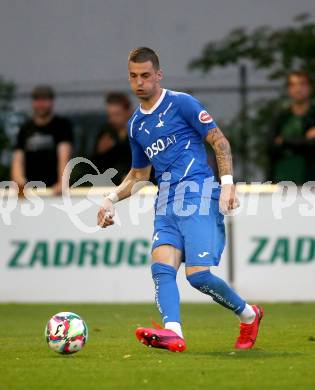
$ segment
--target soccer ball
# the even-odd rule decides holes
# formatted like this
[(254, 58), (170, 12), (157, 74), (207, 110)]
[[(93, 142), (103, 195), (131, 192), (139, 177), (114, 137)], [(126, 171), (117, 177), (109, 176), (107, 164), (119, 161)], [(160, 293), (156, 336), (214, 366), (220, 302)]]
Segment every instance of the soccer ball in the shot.
[(82, 318), (76, 314), (71, 312), (60, 312), (52, 317), (48, 322), (45, 329), (45, 336), (49, 347), (54, 351), (63, 354), (72, 354), (81, 350), (84, 346), (88, 337), (88, 329)]

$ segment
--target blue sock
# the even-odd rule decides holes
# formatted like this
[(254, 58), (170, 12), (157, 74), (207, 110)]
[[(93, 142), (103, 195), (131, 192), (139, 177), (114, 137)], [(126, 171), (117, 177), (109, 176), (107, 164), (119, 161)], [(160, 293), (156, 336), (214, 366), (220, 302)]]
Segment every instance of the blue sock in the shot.
[(187, 279), (192, 286), (200, 291), (205, 294), (210, 295), (213, 299), (215, 301), (221, 305), (231, 310), (236, 314), (240, 314), (245, 308), (246, 302), (237, 295), (233, 289), (226, 284), (226, 282), (213, 274), (209, 270), (205, 270), (187, 276)]
[(163, 323), (168, 322), (180, 322), (180, 300), (179, 293), (176, 281), (177, 272), (174, 267), (166, 264), (158, 263), (154, 263), (151, 267), (152, 275), (155, 285), (155, 298), (158, 309), (160, 312), (162, 317)]

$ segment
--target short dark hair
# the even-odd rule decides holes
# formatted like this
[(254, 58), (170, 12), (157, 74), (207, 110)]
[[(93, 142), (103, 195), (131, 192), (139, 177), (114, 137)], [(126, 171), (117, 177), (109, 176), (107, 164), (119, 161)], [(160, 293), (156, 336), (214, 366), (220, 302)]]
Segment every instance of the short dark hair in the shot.
[(55, 92), (53, 88), (49, 85), (43, 85), (38, 85), (34, 87), (31, 94), (31, 98), (34, 100), (41, 99), (48, 99), (53, 100), (55, 97)]
[(300, 77), (305, 79), (309, 85), (312, 85), (312, 80), (310, 76), (306, 71), (302, 70), (292, 70), (287, 74), (286, 81), (287, 86), (289, 85), (290, 79), (293, 75), (294, 76)]
[(152, 49), (147, 47), (140, 47), (134, 49), (130, 51), (128, 59), (128, 62), (142, 63), (144, 62), (151, 61), (153, 66), (156, 70), (160, 69), (159, 57), (157, 53)]
[(106, 104), (117, 104), (121, 106), (126, 110), (130, 110), (131, 106), (131, 102), (128, 95), (122, 92), (114, 91), (107, 94), (106, 93), (105, 100)]

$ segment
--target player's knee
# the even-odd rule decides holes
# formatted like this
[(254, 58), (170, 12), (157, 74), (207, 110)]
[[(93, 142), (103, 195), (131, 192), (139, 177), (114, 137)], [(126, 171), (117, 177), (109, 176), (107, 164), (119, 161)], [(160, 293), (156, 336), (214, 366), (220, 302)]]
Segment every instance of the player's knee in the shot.
[(199, 289), (201, 285), (205, 278), (209, 276), (210, 272), (209, 267), (203, 266), (194, 266), (192, 267), (186, 267), (186, 277), (188, 281), (191, 285), (193, 287)]
[(157, 284), (162, 284), (167, 283), (172, 280), (176, 279), (176, 275), (177, 273), (176, 269), (174, 267), (167, 264), (156, 262), (152, 264), (151, 269), (152, 277), (156, 285)]
[(209, 284), (209, 279), (211, 279), (212, 275), (209, 269), (204, 269), (193, 273), (187, 274), (186, 277), (191, 286), (199, 290), (206, 284)]

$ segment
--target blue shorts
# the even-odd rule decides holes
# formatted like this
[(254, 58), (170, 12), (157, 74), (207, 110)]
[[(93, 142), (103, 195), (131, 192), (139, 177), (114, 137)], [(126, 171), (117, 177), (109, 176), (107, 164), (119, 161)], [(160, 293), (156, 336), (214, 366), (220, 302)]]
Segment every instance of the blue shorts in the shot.
[(165, 215), (156, 212), (154, 224), (154, 231), (152, 241), (152, 251), (159, 246), (167, 244), (171, 245), (182, 251), (183, 255), (183, 261), (185, 261), (187, 266), (218, 266), (225, 244), (225, 234), (224, 217), (219, 210), (219, 201), (216, 199), (211, 199), (209, 211), (208, 209), (206, 215), (200, 215), (199, 208), (200, 198), (185, 199), (183, 206), (183, 211), (187, 206), (192, 207), (197, 206), (197, 210), (189, 216), (180, 215), (175, 211), (176, 207), (175, 203), (170, 203), (167, 207)]

